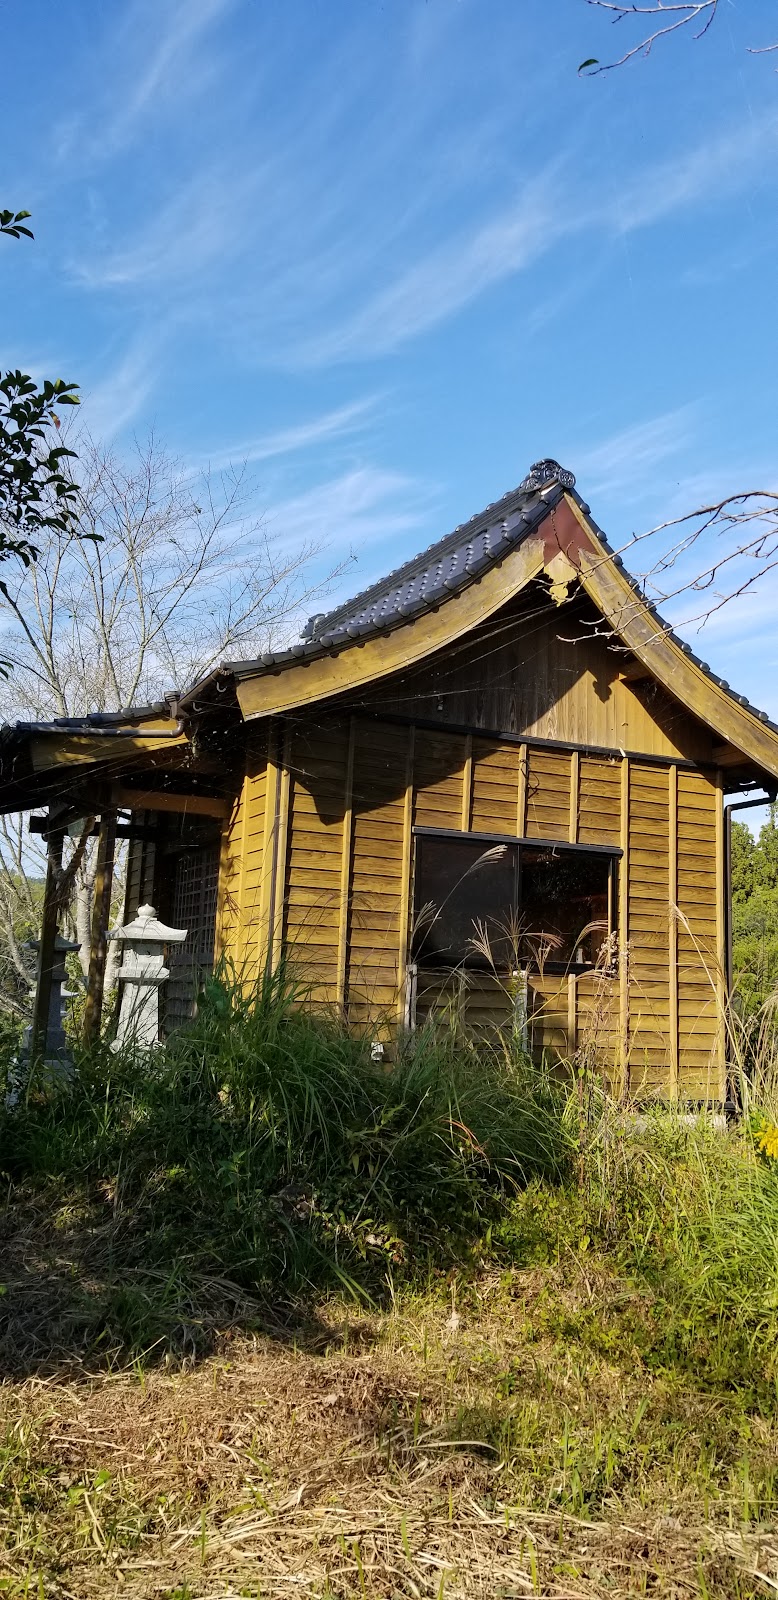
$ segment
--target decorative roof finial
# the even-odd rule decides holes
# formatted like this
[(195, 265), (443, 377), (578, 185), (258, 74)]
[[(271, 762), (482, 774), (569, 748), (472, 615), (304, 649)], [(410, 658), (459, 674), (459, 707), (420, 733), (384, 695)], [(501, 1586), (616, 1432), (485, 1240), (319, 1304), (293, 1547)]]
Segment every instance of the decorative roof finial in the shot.
[(559, 483), (561, 487), (572, 489), (575, 485), (575, 477), (573, 473), (561, 467), (559, 463), (551, 458), (547, 458), (533, 464), (530, 471), (522, 481), (519, 487), (523, 491), (529, 492), (538, 490), (550, 483), (555, 482)]

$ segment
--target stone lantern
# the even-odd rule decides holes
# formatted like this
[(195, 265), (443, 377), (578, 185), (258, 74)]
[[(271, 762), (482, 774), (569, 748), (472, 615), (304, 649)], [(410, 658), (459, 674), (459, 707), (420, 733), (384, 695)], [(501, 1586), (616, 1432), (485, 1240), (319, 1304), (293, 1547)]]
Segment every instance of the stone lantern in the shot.
[[(67, 980), (65, 961), (67, 955), (80, 949), (79, 944), (56, 934), (50, 983), (49, 1004), (45, 1038), (45, 1052), (43, 1065), (47, 1070), (46, 1077), (52, 1082), (56, 1079), (68, 1080), (72, 1071), (72, 1059), (64, 1028), (65, 1001), (78, 991), (62, 989)], [(32, 1024), (24, 1029), (18, 1054), (9, 1071), (6, 1104), (10, 1109), (17, 1104), (28, 1080), (31, 1062)], [(29, 940), (23, 948), (39, 952), (40, 940)]]
[[(58, 933), (55, 939), (51, 978), (46, 1038), (45, 1061), (47, 1065), (72, 1065), (70, 1053), (64, 1029), (64, 1018), (65, 1002), (75, 991), (62, 990), (67, 981), (66, 956), (81, 949), (79, 943), (70, 941)], [(31, 940), (25, 947), (37, 952), (41, 942), (37, 940)], [(26, 1029), (24, 1044), (28, 1046), (31, 1029)]]
[(123, 960), (117, 976), (121, 986), (120, 1006), (114, 1050), (131, 1043), (142, 1048), (152, 1048), (160, 1043), (160, 987), (171, 976), (164, 963), (165, 946), (183, 943), (188, 931), (168, 927), (158, 920), (152, 905), (142, 905), (132, 922), (111, 933), (110, 937), (124, 943)]

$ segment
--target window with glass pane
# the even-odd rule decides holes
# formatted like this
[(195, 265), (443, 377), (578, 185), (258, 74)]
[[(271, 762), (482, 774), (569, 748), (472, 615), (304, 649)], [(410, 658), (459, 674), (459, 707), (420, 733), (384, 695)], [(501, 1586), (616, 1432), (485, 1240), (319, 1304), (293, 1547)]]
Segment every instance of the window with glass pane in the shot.
[(427, 837), (417, 838), (415, 899), (414, 958), (423, 965), (448, 966), (466, 965), (488, 967), (489, 959), (482, 945), (487, 939), (496, 965), (503, 967), (509, 962), (508, 935), (516, 904), (518, 866), (516, 846), (459, 839)]
[(564, 850), (552, 846), (535, 849), (522, 846), (520, 887), (522, 951), (529, 959), (573, 968), (593, 965), (609, 931), (609, 885), (612, 858), (598, 854)]
[(415, 907), (413, 957), (421, 966), (511, 969), (516, 964), (566, 971), (584, 970), (594, 965), (613, 925), (615, 858), (609, 854), (553, 844), (497, 843), (453, 836), (417, 835), (416, 843)]

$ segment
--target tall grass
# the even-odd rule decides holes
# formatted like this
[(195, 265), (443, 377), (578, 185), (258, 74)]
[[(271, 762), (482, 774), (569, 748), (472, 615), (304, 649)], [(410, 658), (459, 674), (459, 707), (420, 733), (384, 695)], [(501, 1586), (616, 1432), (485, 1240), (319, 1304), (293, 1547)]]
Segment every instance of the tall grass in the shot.
[[(533, 1065), (522, 1052), (516, 1027), (491, 1042), (431, 1024), (400, 1044), (390, 1069), (372, 1060), (368, 1041), (351, 1033), (335, 1016), (305, 1006), (306, 996), (286, 973), (264, 978), (252, 993), (222, 977), (209, 983), (195, 1023), (155, 1053), (114, 1053), (103, 1046), (79, 1056), (72, 1084), (31, 1086), (24, 1104), (0, 1114), (0, 1163), (16, 1234), (29, 1213), (38, 1231), (25, 1259), (41, 1254), (41, 1228), (48, 1229), (49, 1259), (72, 1263), (64, 1277), (45, 1269), (67, 1309), (68, 1339), (137, 1351), (183, 1343), (201, 1349), (229, 1294), (250, 1306), (291, 1316), (332, 1286), (370, 1299), (476, 1268), (485, 1257), (507, 1268), (551, 1261), (566, 1272), (591, 1263), (613, 1283), (615, 1320), (642, 1360), (658, 1368), (681, 1369), (703, 1383), (741, 1388), (772, 1413), (778, 1396), (778, 1165), (759, 1149), (755, 1133), (775, 1105), (772, 1030), (762, 1056), (743, 1077), (744, 1118), (724, 1133), (706, 1116), (686, 1121), (681, 1108), (627, 1106), (608, 1093), (586, 1039), (567, 1070)], [(12, 1312), (11, 1297), (0, 1301), (0, 1322)]]
[(167, 1286), (171, 1318), (194, 1276), (226, 1279), (261, 1302), (291, 1302), (313, 1289), (337, 1283), (357, 1294), (380, 1294), (388, 1276), (417, 1278), (467, 1260), (511, 1194), (536, 1177), (558, 1182), (572, 1153), (560, 1090), (521, 1057), (510, 1063), (428, 1029), (406, 1042), (390, 1072), (371, 1060), (370, 1048), (335, 1018), (306, 1009), (300, 989), (283, 973), (264, 978), (252, 994), (220, 977), (209, 984), (194, 1024), (157, 1053), (114, 1052), (102, 1046), (78, 1057), (72, 1084), (30, 1088), (25, 1102), (0, 1123), (0, 1167), (17, 1198), (44, 1202), (66, 1232), (86, 1226), (91, 1275), (109, 1288), (108, 1340), (142, 1344), (149, 1331), (137, 1309), (144, 1296), (159, 1310), (159, 1296), (148, 1289), (150, 1274)]
[(640, 1299), (632, 1335), (643, 1358), (655, 1367), (680, 1368), (703, 1384), (743, 1389), (772, 1414), (778, 1405), (778, 1162), (761, 1153), (755, 1133), (763, 1121), (752, 1100), (750, 1114), (728, 1129), (709, 1112), (692, 1117), (682, 1107), (656, 1104), (631, 1110), (615, 1101), (594, 1081), (577, 1102), (580, 1117), (575, 1184), (565, 1188), (565, 1203), (552, 1225), (558, 1250), (583, 1248), (622, 1278), (619, 1294), (627, 1305), (636, 1291)]

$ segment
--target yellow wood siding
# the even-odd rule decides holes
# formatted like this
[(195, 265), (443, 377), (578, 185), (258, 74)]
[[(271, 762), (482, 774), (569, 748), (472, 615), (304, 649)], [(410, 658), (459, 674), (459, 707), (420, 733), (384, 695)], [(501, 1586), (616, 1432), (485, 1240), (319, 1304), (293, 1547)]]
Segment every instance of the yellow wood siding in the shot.
[(620, 832), (621, 792), (621, 758), (588, 757), (584, 754), (579, 758), (578, 842), (583, 844), (619, 846), (621, 842)]
[(420, 729), (415, 749), (413, 773), (415, 825), (447, 828), (460, 830), (467, 745), (465, 735), (434, 732)]
[(568, 840), (571, 784), (571, 753), (567, 751), (556, 751), (543, 748), (529, 748), (526, 806), (526, 837), (563, 841)]
[(629, 1077), (632, 1093), (645, 1094), (667, 1087), (669, 1072), (669, 923), (671, 912), (668, 889), (669, 859), (669, 791), (668, 770), (631, 761), (629, 776), (629, 837), (627, 918), (626, 936), (629, 948)]
[(266, 816), (267, 781), (267, 740), (263, 733), (253, 733), (247, 742), (244, 775), (222, 830), (216, 920), (215, 954), (217, 961), (223, 957), (231, 965), (235, 977), (249, 985), (256, 981), (264, 948), (260, 911), (265, 869), (264, 835)]
[(476, 832), (516, 834), (520, 779), (521, 747), (516, 744), (502, 744), (477, 738), (472, 740), (472, 774), (471, 829)]
[(715, 737), (683, 706), (652, 681), (628, 682), (623, 679), (624, 652), (610, 649), (597, 633), (598, 614), (587, 600), (557, 609), (538, 588), (475, 629), (467, 638), (370, 691), (368, 698), (376, 711), (483, 730), (500, 730), (533, 738), (698, 761), (710, 761)]
[(243, 815), (245, 778), (232, 804), (230, 815), (222, 827), (216, 921), (215, 953), (217, 962), (223, 957), (231, 963), (237, 964), (237, 954), (239, 911), (238, 901), (243, 841)]
[(266, 806), (268, 795), (268, 766), (265, 752), (250, 748), (243, 793), (241, 847), (242, 852), (239, 882), (239, 923), (238, 940), (241, 970), (245, 981), (250, 984), (256, 982), (266, 947), (266, 937), (260, 913), (267, 864), (265, 852)]
[[(273, 878), (279, 940), (316, 1001), (344, 1007), (353, 1023), (385, 1031), (405, 1014), (405, 957), (411, 933), (411, 826), (618, 847), (623, 850), (616, 893), (623, 974), (536, 974), (530, 978), (529, 1027), (533, 1049), (569, 1054), (576, 1049), (602, 1062), (617, 1084), (624, 1064), (633, 1094), (717, 1095), (720, 1078), (720, 1005), (716, 990), (721, 943), (719, 844), (721, 795), (715, 771), (555, 747), (355, 715), (301, 720), (274, 735), (269, 764), (261, 750), (248, 757), (244, 784), (224, 831), (220, 928), (222, 945), (252, 977), (267, 943)], [(478, 1030), (511, 1026), (513, 1002), (505, 986), (485, 975), (418, 974), (416, 1017), (419, 1024), (431, 1011), (457, 1014)]]
[(280, 877), (278, 887), (283, 890), (283, 945), (291, 966), (306, 985), (310, 985), (313, 1001), (337, 1003), (341, 883), (349, 740), (348, 720), (335, 720), (319, 727), (313, 722), (294, 727), (288, 745), (289, 795), (283, 881)]
[(356, 722), (353, 781), (353, 835), (350, 892), (350, 924), (346, 997), (349, 1017), (356, 1022), (396, 1020), (402, 966), (400, 936), (407, 872), (405, 831), (406, 779), (411, 731), (407, 727), (379, 726)]
[(716, 815), (721, 796), (713, 773), (678, 771), (678, 984), (680, 1081), (683, 1093), (702, 1098), (719, 1092), (719, 1065), (717, 1050), (720, 1013), (720, 963), (718, 951), (717, 832)]

